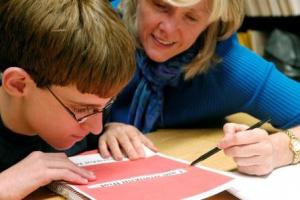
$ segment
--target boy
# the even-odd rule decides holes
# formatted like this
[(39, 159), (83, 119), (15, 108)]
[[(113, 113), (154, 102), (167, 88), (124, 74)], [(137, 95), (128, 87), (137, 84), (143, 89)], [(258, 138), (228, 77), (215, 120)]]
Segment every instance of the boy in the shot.
[[(0, 199), (22, 199), (34, 190), (55, 180), (64, 180), (80, 184), (84, 184), (95, 178), (90, 172), (76, 166), (67, 159), (67, 155), (72, 155), (87, 149), (87, 133), (99, 134), (102, 129), (102, 113), (111, 105), (113, 98), (130, 79), (134, 71), (134, 47), (127, 33), (120, 20), (105, 0), (49, 0), (45, 1), (37, 0), (1, 0), (0, 5), (0, 67), (2, 74), (2, 84), (0, 88), (0, 112), (1, 116), (0, 127)], [(57, 152), (68, 149), (67, 154)]]

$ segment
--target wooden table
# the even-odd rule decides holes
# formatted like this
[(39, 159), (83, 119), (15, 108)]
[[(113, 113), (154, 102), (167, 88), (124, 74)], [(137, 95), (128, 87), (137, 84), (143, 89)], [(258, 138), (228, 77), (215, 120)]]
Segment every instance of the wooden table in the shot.
[[(157, 146), (161, 153), (182, 159), (189, 161), (193, 160), (202, 154), (216, 145), (223, 135), (221, 127), (216, 129), (175, 129), (159, 130), (153, 133), (147, 135), (155, 144)], [(201, 164), (208, 167), (226, 171), (234, 170), (236, 166), (232, 159), (226, 157), (222, 151), (221, 151), (216, 154), (205, 161), (201, 162)], [(52, 193), (45, 189), (40, 189), (27, 197), (26, 200), (36, 200), (40, 199), (49, 200), (62, 200), (63, 198), (56, 195)], [(249, 116), (242, 114), (234, 115), (228, 118), (231, 121), (249, 124), (254, 124), (257, 120)], [(227, 200), (238, 199), (229, 193), (225, 191), (209, 198), (209, 200)], [(271, 125), (267, 125), (263, 128), (272, 129)]]

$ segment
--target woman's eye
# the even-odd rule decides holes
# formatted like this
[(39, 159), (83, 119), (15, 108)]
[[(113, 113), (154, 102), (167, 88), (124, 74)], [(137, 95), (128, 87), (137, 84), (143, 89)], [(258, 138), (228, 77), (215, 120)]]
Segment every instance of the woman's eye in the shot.
[(161, 4), (156, 4), (157, 7), (161, 8), (165, 8), (165, 6)]
[(158, 1), (155, 1), (153, 2), (156, 7), (160, 9), (165, 9), (168, 7), (166, 5)]
[(195, 17), (190, 15), (185, 16), (187, 17), (187, 19), (193, 22), (197, 22), (199, 20)]

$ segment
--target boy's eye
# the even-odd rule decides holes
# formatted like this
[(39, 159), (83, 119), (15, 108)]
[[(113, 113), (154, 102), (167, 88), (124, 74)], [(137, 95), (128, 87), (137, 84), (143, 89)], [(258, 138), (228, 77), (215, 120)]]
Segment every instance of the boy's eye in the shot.
[(76, 113), (83, 113), (87, 112), (88, 109), (84, 108), (73, 108), (73, 111)]
[(75, 113), (85, 113), (89, 114), (93, 112), (94, 112), (94, 108), (90, 107), (74, 107), (72, 108)]

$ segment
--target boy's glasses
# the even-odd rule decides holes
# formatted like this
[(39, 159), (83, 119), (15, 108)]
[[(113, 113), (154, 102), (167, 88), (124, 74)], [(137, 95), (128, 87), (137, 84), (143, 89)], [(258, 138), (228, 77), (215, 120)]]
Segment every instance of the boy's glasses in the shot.
[(88, 117), (101, 113), (107, 113), (110, 109), (112, 105), (114, 102), (115, 98), (112, 98), (106, 105), (103, 109), (94, 109), (96, 108), (91, 109), (87, 109), (87, 113), (86, 111), (81, 117), (80, 114), (76, 114), (61, 101), (48, 86), (47, 88), (48, 90), (52, 95), (64, 108), (78, 123), (82, 123), (88, 119)]

